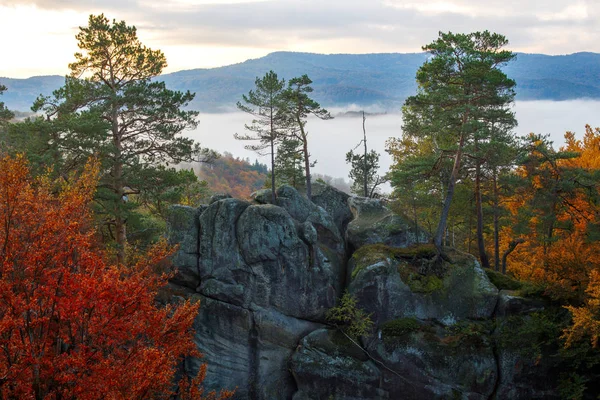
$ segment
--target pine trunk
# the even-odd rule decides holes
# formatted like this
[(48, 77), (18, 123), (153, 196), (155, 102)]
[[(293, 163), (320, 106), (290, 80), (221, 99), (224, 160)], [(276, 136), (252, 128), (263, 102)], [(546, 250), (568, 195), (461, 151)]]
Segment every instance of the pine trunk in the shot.
[(112, 176), (114, 180), (114, 190), (116, 195), (115, 214), (115, 222), (117, 249), (117, 261), (120, 265), (125, 263), (126, 232), (126, 221), (123, 212), (124, 190), (123, 178), (122, 151), (122, 147), (121, 138), (119, 133), (118, 116), (118, 110), (115, 104), (113, 105), (112, 116), (112, 127), (113, 143), (115, 147), (115, 161), (112, 170)]
[(476, 162), (475, 191), (476, 203), (477, 225), (477, 240), (479, 255), (482, 267), (486, 268), (490, 268), (488, 257), (485, 248), (485, 244), (483, 234), (483, 214), (482, 205), (481, 182), (481, 169), (480, 162), (478, 159)]
[(497, 172), (498, 171), (494, 170), (493, 180), (494, 202), (494, 256), (494, 262), (495, 270), (498, 271), (500, 270), (500, 264), (499, 241), (499, 203), (497, 181)]
[(273, 110), (271, 107), (270, 118), (270, 124), (271, 130), (270, 134), (271, 158), (271, 186), (272, 190), (271, 197), (272, 202), (274, 205), (276, 200), (276, 196), (275, 192), (276, 190), (275, 183), (275, 159), (274, 152), (275, 132), (273, 122)]
[(434, 244), (439, 254), (443, 254), (443, 243), (444, 235), (446, 231), (447, 221), (454, 191), (455, 184), (459, 173), (465, 139), (463, 134), (461, 133), (459, 145), (457, 150), (451, 175), (450, 176), (448, 184), (447, 192), (442, 209), (440, 219), (434, 239)]
[(364, 148), (363, 171), (363, 181), (364, 197), (370, 197), (369, 194), (367, 180), (368, 175), (367, 152), (367, 144), (366, 135), (365, 122), (366, 118), (363, 110), (363, 133), (364, 138), (363, 140), (364, 144)]
[(312, 200), (311, 182), (310, 165), (307, 138), (302, 122), (297, 115), (297, 122), (300, 129), (303, 147), (303, 151), (305, 167), (306, 187), (306, 193), (308, 200)]

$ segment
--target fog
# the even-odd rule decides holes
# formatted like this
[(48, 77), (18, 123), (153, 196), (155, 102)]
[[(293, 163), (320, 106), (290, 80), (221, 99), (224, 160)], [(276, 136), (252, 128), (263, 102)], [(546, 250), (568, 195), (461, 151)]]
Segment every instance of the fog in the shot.
[[(515, 131), (522, 136), (531, 132), (549, 134), (557, 147), (564, 143), (564, 132), (573, 130), (580, 139), (587, 123), (594, 127), (600, 126), (600, 101), (575, 100), (558, 102), (548, 101), (533, 101), (517, 102), (515, 106), (516, 116), (519, 124)], [(312, 160), (318, 160), (312, 172), (348, 179), (349, 168), (345, 161), (345, 154), (359, 143), (362, 137), (362, 119), (358, 117), (349, 117), (345, 116), (326, 121), (311, 118), (306, 125), (309, 136), (309, 146)], [(229, 113), (227, 114), (200, 114), (200, 124), (196, 130), (187, 132), (188, 136), (200, 142), (203, 146), (212, 148), (220, 152), (229, 152), (236, 156), (269, 164), (269, 158), (244, 149), (245, 142), (233, 139), (233, 133), (244, 133), (244, 123), (251, 123), (251, 116), (243, 113)], [(381, 154), (380, 165), (382, 174), (387, 171), (391, 163), (391, 159), (385, 151), (385, 143), (388, 138), (401, 136), (401, 114), (386, 114), (367, 116), (366, 125), (369, 148), (375, 149)]]

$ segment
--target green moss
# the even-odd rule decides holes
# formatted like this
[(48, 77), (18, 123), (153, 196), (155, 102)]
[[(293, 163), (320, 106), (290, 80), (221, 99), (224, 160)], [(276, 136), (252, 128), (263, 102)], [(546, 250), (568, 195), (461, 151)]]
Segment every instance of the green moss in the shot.
[(424, 275), (417, 272), (409, 265), (405, 264), (400, 264), (398, 268), (402, 281), (409, 286), (410, 290), (414, 293), (432, 293), (443, 289), (443, 280), (434, 274)]
[(354, 279), (361, 270), (380, 261), (387, 259), (396, 259), (411, 260), (428, 258), (432, 258), (437, 254), (434, 246), (430, 244), (421, 244), (412, 246), (405, 248), (396, 248), (381, 244), (373, 244), (361, 247), (353, 254), (352, 258), (355, 263), (355, 267), (352, 273), (352, 279)]
[(547, 298), (546, 291), (547, 287), (543, 284), (528, 282), (524, 282), (521, 287), (518, 291), (517, 294), (522, 297), (531, 298)]
[(420, 329), (421, 325), (416, 318), (408, 317), (410, 318), (402, 318), (385, 322), (381, 327), (382, 333), (385, 336), (402, 336), (408, 333), (416, 331)]
[(492, 283), (500, 290), (517, 290), (522, 289), (523, 283), (515, 279), (496, 271), (486, 268), (485, 271), (488, 277)]
[(446, 336), (442, 341), (444, 344), (462, 349), (468, 348), (473, 349), (478, 349), (487, 347), (489, 345), (490, 337), (489, 335), (493, 328), (493, 324), (491, 321), (479, 322), (473, 322), (461, 321), (456, 324), (446, 329)]

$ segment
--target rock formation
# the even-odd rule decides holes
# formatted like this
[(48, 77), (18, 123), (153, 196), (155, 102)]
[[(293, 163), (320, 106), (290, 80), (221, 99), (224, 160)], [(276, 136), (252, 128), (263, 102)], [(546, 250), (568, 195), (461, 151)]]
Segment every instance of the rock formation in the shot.
[[(235, 388), (237, 399), (512, 399), (551, 398), (555, 395), (550, 385), (534, 381), (549, 372), (527, 364), (517, 349), (499, 346), (496, 319), (539, 310), (544, 305), (523, 299), (515, 293), (499, 292), (473, 257), (456, 251), (449, 251), (450, 260), (441, 267), (432, 268), (433, 248), (427, 244), (427, 234), (403, 217), (392, 213), (377, 200), (351, 197), (328, 186), (316, 184), (312, 203), (289, 185), (278, 188), (276, 204), (271, 204), (270, 191), (260, 191), (254, 194), (252, 203), (221, 196), (198, 208), (175, 206), (171, 211), (168, 224), (170, 242), (180, 246), (172, 261), (179, 271), (170, 284), (171, 293), (180, 297), (201, 300), (201, 309), (196, 321), (196, 341), (204, 358), (186, 360), (186, 370), (193, 374), (204, 361), (209, 365), (205, 385), (208, 389)], [(327, 324), (325, 313), (334, 306), (345, 290), (357, 298), (359, 307), (371, 314), (375, 327), (371, 335), (353, 340)]]

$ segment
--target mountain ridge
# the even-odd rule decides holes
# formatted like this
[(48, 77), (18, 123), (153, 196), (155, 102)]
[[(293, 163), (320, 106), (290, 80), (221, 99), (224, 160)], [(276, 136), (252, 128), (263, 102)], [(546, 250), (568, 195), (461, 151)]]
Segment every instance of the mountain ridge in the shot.
[[(314, 82), (314, 98), (324, 106), (347, 108), (357, 107), (385, 111), (398, 110), (406, 97), (416, 93), (415, 75), (418, 68), (426, 59), (427, 53), (324, 54), (304, 52), (276, 51), (262, 57), (220, 67), (187, 69), (159, 76), (171, 89), (196, 91), (196, 97), (189, 107), (206, 112), (234, 111), (236, 102), (254, 86), (255, 78), (272, 69), (286, 79), (306, 73)], [(600, 53), (580, 52), (566, 55), (550, 55), (531, 53), (517, 53), (516, 60), (504, 67), (505, 72), (517, 82), (517, 100), (565, 100), (585, 98), (600, 99)], [(0, 82), (9, 88), (0, 99), (11, 109), (22, 111), (27, 110), (39, 94), (47, 95), (63, 84), (64, 77), (57, 75), (44, 75), (21, 79), (0, 77)]]

